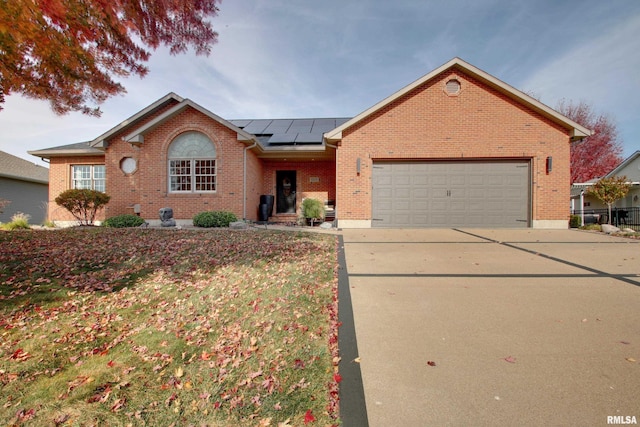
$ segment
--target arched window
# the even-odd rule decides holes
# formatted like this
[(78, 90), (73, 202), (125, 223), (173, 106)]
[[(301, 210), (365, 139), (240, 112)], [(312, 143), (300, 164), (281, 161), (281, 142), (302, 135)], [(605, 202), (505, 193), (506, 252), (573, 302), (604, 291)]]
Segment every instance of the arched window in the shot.
[(168, 148), (169, 191), (175, 193), (202, 192), (216, 192), (216, 148), (212, 141), (205, 135), (199, 132), (186, 132), (175, 138)]

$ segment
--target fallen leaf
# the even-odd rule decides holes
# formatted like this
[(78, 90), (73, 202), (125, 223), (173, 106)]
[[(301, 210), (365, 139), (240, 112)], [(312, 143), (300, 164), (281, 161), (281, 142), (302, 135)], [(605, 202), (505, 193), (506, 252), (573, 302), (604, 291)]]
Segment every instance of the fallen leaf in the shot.
[(111, 410), (113, 412), (117, 412), (125, 405), (126, 401), (126, 399), (124, 398), (120, 398), (122, 399), (119, 399), (112, 405)]
[(306, 411), (304, 419), (304, 424), (306, 424), (317, 421), (316, 420), (316, 419), (312, 413), (312, 412), (310, 409)]
[(624, 341), (620, 341), (621, 344), (629, 345), (630, 343), (631, 342)]
[(70, 415), (66, 414), (62, 414), (53, 419), (55, 425), (57, 426), (65, 423), (70, 417)]
[(16, 350), (10, 358), (11, 359), (15, 360), (22, 361), (26, 360), (32, 356), (27, 352), (24, 352), (22, 348)]
[(174, 372), (175, 377), (180, 378), (184, 375), (184, 373), (182, 367), (178, 367)]
[(628, 361), (634, 363), (636, 362), (636, 359), (630, 357), (625, 359)]
[(334, 376), (334, 380), (336, 383), (340, 383), (342, 381), (342, 377), (339, 373), (335, 373)]
[(427, 364), (428, 365), (432, 367), (435, 367), (436, 365), (437, 364), (433, 361), (428, 361)]
[(511, 356), (508, 356), (503, 359), (504, 360), (507, 362), (512, 363), (516, 363), (516, 358), (515, 358)]
[(16, 415), (18, 419), (18, 420), (23, 421), (29, 420), (35, 416), (35, 409), (32, 408), (28, 410), (23, 409), (19, 411)]
[(360, 363), (361, 362), (360, 357), (356, 357), (353, 361), (356, 363)]

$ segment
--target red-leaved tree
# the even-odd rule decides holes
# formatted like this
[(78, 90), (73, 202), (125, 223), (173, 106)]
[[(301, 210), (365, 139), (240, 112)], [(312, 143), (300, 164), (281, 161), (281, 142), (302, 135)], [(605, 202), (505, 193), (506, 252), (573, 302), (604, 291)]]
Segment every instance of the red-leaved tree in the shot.
[(597, 115), (589, 104), (584, 102), (574, 103), (570, 101), (561, 100), (556, 109), (560, 113), (572, 120), (594, 132), (591, 136), (572, 143), (570, 156), (571, 168), (571, 183), (580, 183), (604, 176), (617, 166), (623, 160), (621, 155), (623, 151), (622, 143), (619, 139), (616, 125), (611, 118), (603, 114)]
[(53, 111), (59, 114), (75, 111), (97, 116), (101, 113), (96, 106), (111, 96), (125, 92), (125, 88), (112, 78), (134, 74), (143, 77), (149, 69), (142, 64), (150, 58), (148, 48), (155, 49), (161, 45), (169, 46), (171, 54), (183, 53), (191, 46), (197, 54), (208, 54), (218, 35), (212, 28), (208, 18), (218, 15), (218, 0), (0, 0), (0, 105), (4, 100), (4, 96), (16, 92), (32, 98), (50, 101)]

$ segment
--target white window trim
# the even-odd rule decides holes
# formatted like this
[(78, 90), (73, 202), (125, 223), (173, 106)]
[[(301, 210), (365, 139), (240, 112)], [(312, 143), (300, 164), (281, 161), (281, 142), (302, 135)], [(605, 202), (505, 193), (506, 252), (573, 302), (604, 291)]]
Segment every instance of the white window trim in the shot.
[[(90, 187), (89, 189), (104, 192), (106, 192), (106, 165), (102, 164), (71, 164), (71, 189), (84, 189), (82, 188), (76, 187), (76, 182), (81, 181), (90, 181)], [(86, 179), (76, 179), (75, 174), (75, 167), (90, 167), (90, 177)], [(95, 179), (95, 167), (104, 167), (104, 178)], [(95, 185), (97, 181), (104, 182), (104, 190), (96, 190), (96, 185)]]
[[(167, 163), (168, 191), (171, 194), (183, 194), (206, 193), (211, 193), (209, 194), (217, 193), (218, 187), (217, 173), (218, 169), (218, 163), (216, 158), (190, 158), (192, 159), (184, 158), (169, 158)], [(177, 176), (188, 176), (186, 175), (171, 175), (171, 161), (189, 161), (190, 163), (190, 184), (191, 190), (172, 190), (172, 177)], [(215, 177), (214, 190), (198, 190), (195, 188), (196, 184), (196, 161), (214, 161), (214, 174), (210, 175), (199, 175), (202, 176), (211, 176)]]

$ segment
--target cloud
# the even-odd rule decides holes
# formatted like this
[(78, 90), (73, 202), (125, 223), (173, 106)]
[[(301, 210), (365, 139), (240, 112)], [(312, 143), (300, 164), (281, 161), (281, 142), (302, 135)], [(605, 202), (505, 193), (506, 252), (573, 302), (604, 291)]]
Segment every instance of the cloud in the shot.
[(636, 91), (640, 89), (640, 78), (637, 70), (640, 69), (640, 41), (640, 14), (630, 18), (622, 24), (614, 27), (610, 31), (584, 43), (567, 52), (540, 68), (521, 84), (546, 98), (556, 101), (562, 98), (584, 99), (592, 102), (600, 99), (607, 106), (625, 105), (631, 102), (638, 102), (638, 98), (632, 99), (628, 96), (628, 89)]
[(640, 131), (638, 116), (640, 109), (640, 54), (640, 13), (629, 17), (617, 25), (613, 25), (610, 29), (566, 52), (538, 69), (522, 83), (522, 87), (540, 96), (542, 101), (553, 107), (563, 98), (575, 101), (584, 101), (592, 105), (596, 112), (609, 115), (617, 122), (621, 137), (625, 146), (625, 156), (639, 148), (637, 136)]

